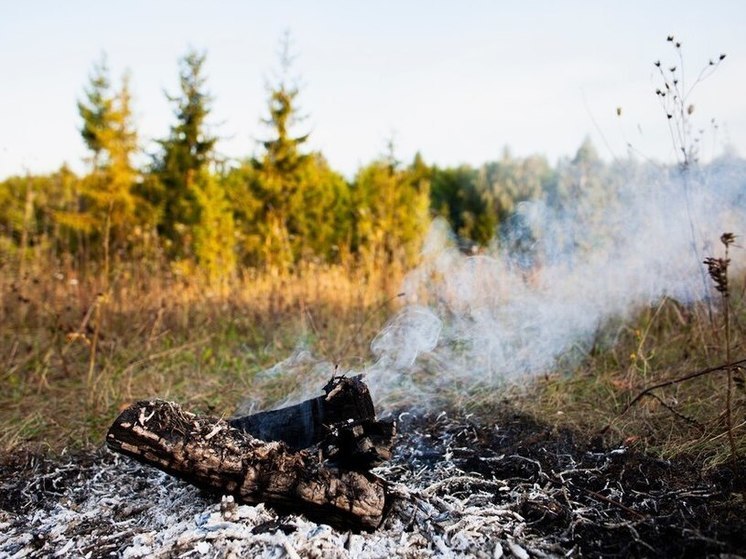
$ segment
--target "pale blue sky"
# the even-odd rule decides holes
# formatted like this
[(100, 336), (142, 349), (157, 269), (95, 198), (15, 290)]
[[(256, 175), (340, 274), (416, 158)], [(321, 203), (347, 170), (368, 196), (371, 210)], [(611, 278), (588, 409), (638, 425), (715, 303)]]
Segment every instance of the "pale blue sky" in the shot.
[[(333, 166), (348, 175), (383, 152), (388, 138), (394, 136), (401, 159), (409, 159), (419, 149), (427, 161), (442, 165), (477, 164), (497, 158), (507, 144), (516, 155), (543, 154), (553, 160), (572, 153), (588, 134), (605, 157), (624, 156), (628, 140), (647, 157), (674, 160), (665, 120), (655, 97), (654, 59), (675, 60), (665, 35), (673, 33), (682, 40), (688, 75), (692, 76), (713, 56), (729, 54), (721, 68), (694, 92), (696, 123), (708, 123), (713, 116), (722, 124), (716, 144), (729, 143), (746, 156), (746, 2), (738, 1), (452, 1), (213, 1), (0, 1), (0, 178), (14, 173), (51, 171), (65, 161), (78, 171), (85, 169), (76, 105), (93, 64), (104, 50), (116, 82), (126, 68), (131, 71), (135, 110), (142, 144), (166, 134), (173, 115), (162, 91), (177, 92), (177, 60), (191, 46), (207, 51), (208, 86), (215, 98), (212, 120), (221, 138), (218, 151), (233, 158), (251, 154), (264, 131), (258, 120), (265, 114), (266, 80), (276, 65), (277, 42), (286, 28), (291, 31), (298, 56), (295, 67), (303, 82), (300, 100), (313, 148), (322, 150)], [(616, 106), (623, 107), (623, 118), (616, 117)]]

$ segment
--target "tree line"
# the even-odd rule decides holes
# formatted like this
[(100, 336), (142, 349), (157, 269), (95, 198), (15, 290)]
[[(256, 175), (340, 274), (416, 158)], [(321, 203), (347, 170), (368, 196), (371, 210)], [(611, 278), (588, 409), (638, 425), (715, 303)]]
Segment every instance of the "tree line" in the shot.
[[(95, 64), (78, 105), (81, 137), (89, 151), (87, 174), (78, 177), (65, 166), (50, 175), (13, 176), (0, 183), (0, 244), (3, 264), (35, 255), (81, 267), (114, 259), (165, 263), (183, 273), (200, 273), (215, 281), (227, 279), (240, 267), (258, 267), (288, 272), (307, 260), (331, 263), (352, 261), (374, 267), (382, 264), (413, 265), (431, 219), (437, 216), (446, 219), (467, 251), (486, 245), (515, 225), (514, 215), (521, 202), (541, 198), (557, 206), (600, 195), (614, 175), (587, 140), (573, 157), (551, 166), (543, 156), (513, 157), (506, 148), (499, 159), (476, 168), (468, 165), (443, 168), (427, 164), (419, 154), (409, 163), (398, 162), (394, 149), (358, 170), (350, 182), (332, 168), (321, 153), (306, 150), (308, 135), (294, 135), (299, 91), (287, 77), (287, 71), (270, 87), (264, 121), (269, 133), (258, 154), (229, 165), (216, 154), (217, 138), (207, 126), (212, 104), (204, 72), (206, 54), (191, 50), (179, 62), (179, 92), (167, 97), (173, 108), (173, 124), (145, 165), (134, 165), (139, 151), (127, 74), (115, 85), (104, 60)], [(288, 58), (283, 54), (282, 67), (287, 70)]]

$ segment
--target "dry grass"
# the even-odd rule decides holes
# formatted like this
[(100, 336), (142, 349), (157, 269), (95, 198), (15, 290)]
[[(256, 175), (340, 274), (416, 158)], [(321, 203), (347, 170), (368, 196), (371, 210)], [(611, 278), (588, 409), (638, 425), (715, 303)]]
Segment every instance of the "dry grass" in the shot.
[[(668, 298), (655, 307), (641, 311), (634, 324), (621, 324), (608, 327), (606, 344), (599, 344), (578, 369), (569, 374), (554, 373), (539, 379), (524, 396), (515, 400), (519, 408), (558, 425), (569, 425), (592, 434), (600, 434), (605, 426), (610, 426), (605, 436), (609, 442), (625, 441), (666, 457), (684, 453), (696, 456), (713, 466), (731, 458), (726, 422), (727, 369), (656, 390), (621, 415), (626, 405), (645, 388), (654, 384), (680, 378), (691, 372), (726, 363), (725, 326), (717, 314), (711, 323), (705, 304), (689, 309)], [(732, 299), (731, 352), (734, 360), (746, 358), (746, 304), (742, 285), (739, 294)], [(733, 433), (739, 457), (746, 455), (746, 393), (742, 386), (733, 396)]]
[[(31, 267), (23, 280), (14, 280), (9, 273), (1, 274), (0, 380), (4, 389), (0, 397), (0, 448), (7, 450), (26, 444), (56, 449), (98, 444), (120, 408), (135, 400), (154, 396), (173, 399), (197, 411), (229, 415), (244, 398), (254, 397), (259, 405), (274, 403), (304, 379), (299, 375), (260, 380), (255, 374), (287, 357), (302, 343), (321, 358), (344, 367), (360, 367), (369, 356), (369, 342), (399, 304), (395, 297), (402, 272), (373, 274), (355, 268), (308, 266), (291, 277), (258, 272), (237, 279), (228, 287), (212, 291), (201, 281), (162, 274), (146, 268), (119, 268), (106, 289), (99, 276), (79, 277)], [(594, 348), (580, 366), (540, 377), (530, 387), (510, 392), (458, 387), (444, 399), (474, 410), (485, 410), (507, 396), (514, 407), (557, 425), (568, 425), (593, 434), (610, 424), (606, 439), (636, 444), (664, 456), (688, 452), (716, 465), (731, 456), (726, 429), (727, 376), (722, 371), (658, 390), (619, 418), (619, 413), (644, 387), (725, 362), (725, 329), (718, 314), (711, 322), (706, 307), (687, 308), (670, 299), (640, 312), (634, 322), (606, 325)], [(746, 302), (744, 282), (731, 282), (730, 352), (734, 360), (746, 356)], [(746, 456), (746, 394), (738, 374), (732, 400), (732, 425), (738, 456)]]
[(344, 366), (367, 356), (367, 344), (396, 303), (392, 298), (400, 281), (396, 276), (372, 277), (359, 270), (309, 265), (293, 276), (252, 273), (216, 291), (198, 280), (165, 275), (143, 268), (120, 268), (107, 287), (95, 273), (87, 277), (52, 272), (39, 267), (27, 269), (24, 279), (13, 279), (9, 273), (0, 275), (2, 302), (0, 310), (0, 381), (5, 389), (0, 396), (0, 448), (8, 449), (21, 445), (38, 445), (58, 450), (66, 446), (98, 445), (118, 410), (133, 400), (157, 396), (174, 399), (198, 410), (218, 414), (230, 414), (240, 400), (252, 396), (260, 402), (282, 397), (283, 383), (257, 386), (253, 379), (256, 372), (287, 356), (301, 343), (326, 360)]

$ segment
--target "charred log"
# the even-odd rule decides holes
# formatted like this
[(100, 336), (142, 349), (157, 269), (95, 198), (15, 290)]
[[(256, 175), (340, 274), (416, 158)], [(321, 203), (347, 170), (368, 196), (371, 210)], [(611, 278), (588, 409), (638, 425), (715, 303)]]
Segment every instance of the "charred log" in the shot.
[(264, 441), (280, 441), (286, 443), (289, 448), (298, 450), (318, 446), (324, 458), (341, 468), (359, 470), (367, 470), (390, 459), (395, 427), (393, 421), (376, 421), (372, 399), (368, 389), (359, 376), (345, 377), (332, 377), (324, 388), (324, 395), (284, 408), (231, 419), (230, 425)]
[(329, 435), (329, 426), (350, 420), (358, 422), (369, 422), (375, 420), (374, 406), (368, 389), (359, 376), (354, 377), (333, 377), (324, 388), (324, 395), (284, 408), (231, 419), (229, 422), (232, 426), (247, 432), (259, 439), (266, 441), (283, 441), (292, 449), (301, 449), (308, 448), (321, 442)]
[[(301, 513), (315, 520), (342, 527), (371, 530), (381, 523), (386, 505), (386, 486), (383, 480), (368, 472), (342, 469), (325, 465), (318, 451), (311, 450), (291, 451), (283, 442), (265, 442), (235, 428), (223, 420), (184, 412), (178, 404), (155, 400), (139, 402), (122, 412), (107, 433), (107, 443), (112, 449), (181, 478), (203, 489), (234, 495), (240, 501), (251, 504), (260, 502)], [(386, 427), (365, 428), (359, 423), (350, 427), (351, 433), (345, 427), (336, 454), (347, 452), (349, 447), (366, 446), (364, 436), (354, 436), (354, 432), (367, 433), (369, 442), (386, 434)]]
[(349, 420), (332, 425), (328, 429), (328, 433), (320, 445), (322, 456), (338, 467), (355, 470), (367, 470), (390, 459), (392, 454), (392, 444), (395, 433), (395, 425), (392, 419), (383, 421), (367, 420), (359, 421)]

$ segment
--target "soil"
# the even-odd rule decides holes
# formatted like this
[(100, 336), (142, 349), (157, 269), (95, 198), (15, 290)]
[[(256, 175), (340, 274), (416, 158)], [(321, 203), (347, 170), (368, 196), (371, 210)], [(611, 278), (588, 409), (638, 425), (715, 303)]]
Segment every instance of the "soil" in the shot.
[(746, 552), (746, 463), (705, 471), (693, 457), (662, 460), (622, 446), (608, 447), (567, 430), (556, 430), (531, 418), (504, 410), (493, 413), (488, 421), (455, 412), (432, 414), (399, 413), (399, 434), (393, 459), (375, 472), (391, 483), (392, 505), (386, 520), (376, 532), (357, 534), (339, 531), (292, 514), (280, 514), (265, 507), (236, 504), (229, 498), (204, 493), (159, 471), (102, 449), (86, 453), (53, 456), (21, 450), (0, 459), (0, 557), (189, 557), (281, 557), (449, 557), (738, 557)]

